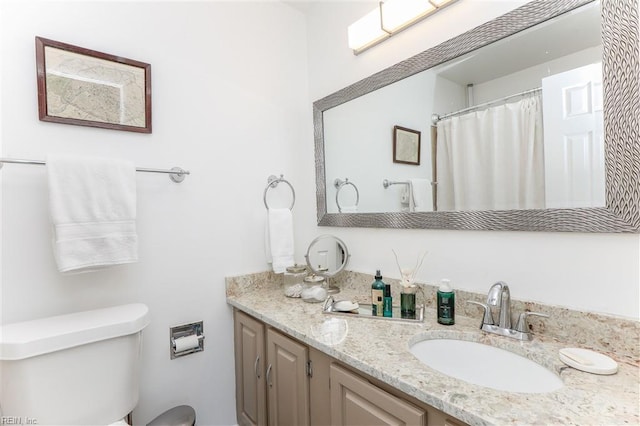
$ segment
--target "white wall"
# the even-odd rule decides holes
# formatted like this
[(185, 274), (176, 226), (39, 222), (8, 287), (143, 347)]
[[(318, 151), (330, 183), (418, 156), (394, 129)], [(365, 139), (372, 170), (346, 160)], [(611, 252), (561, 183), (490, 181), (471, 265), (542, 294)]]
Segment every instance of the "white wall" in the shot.
[[(325, 148), (327, 185), (328, 191), (332, 196), (328, 197), (328, 212), (337, 214), (338, 210), (335, 200), (335, 187), (331, 184), (336, 177), (347, 177), (359, 187), (360, 199), (358, 212), (381, 212), (400, 211), (401, 205), (400, 194), (406, 190), (406, 185), (397, 185), (384, 189), (382, 182), (384, 178), (393, 181), (406, 181), (410, 178), (431, 178), (431, 164), (429, 123), (423, 118), (431, 114), (424, 100), (432, 96), (435, 83), (435, 76), (428, 74), (411, 76), (396, 85), (386, 87), (371, 93), (351, 102), (347, 102), (328, 111), (323, 116), (325, 127)], [(392, 146), (394, 124), (421, 132), (420, 165), (399, 164), (391, 162), (393, 150)], [(346, 197), (349, 187), (344, 187), (340, 194), (342, 206), (352, 205), (354, 196)], [(407, 101), (399, 104), (396, 99), (402, 99)]]
[[(360, 196), (358, 212), (392, 212), (402, 211), (401, 194), (407, 190), (407, 185), (396, 185), (385, 189), (381, 183), (385, 179), (392, 181), (406, 181), (412, 178), (432, 179), (431, 130), (430, 116), (435, 112), (443, 110), (444, 103), (454, 110), (463, 107), (467, 89), (431, 72), (422, 72), (353, 100), (330, 109), (323, 114), (327, 187), (330, 195), (327, 199), (327, 212), (338, 213), (333, 182), (336, 177), (346, 177), (358, 187)], [(392, 163), (393, 129), (397, 125), (421, 132), (420, 165)], [(353, 205), (355, 198), (353, 189), (345, 186), (340, 193), (341, 206)], [(438, 103), (433, 101), (435, 92), (448, 94), (438, 99), (447, 101)], [(421, 207), (433, 210), (430, 201), (428, 206)], [(427, 197), (431, 200), (431, 187)], [(408, 201), (403, 208), (408, 209)]]
[[(164, 410), (183, 402), (196, 408), (199, 425), (235, 425), (235, 407), (231, 309), (225, 304), (224, 276), (267, 270), (263, 251), (264, 219), (263, 193), (268, 175), (283, 173), (295, 183), (300, 141), (311, 136), (311, 107), (307, 91), (306, 54), (304, 21), (300, 13), (281, 3), (217, 2), (40, 2), (23, 0), (2, 2), (0, 23), (2, 74), (2, 157), (44, 159), (47, 153), (66, 152), (132, 159), (139, 167), (183, 167), (193, 173), (181, 184), (172, 183), (165, 174), (138, 174), (138, 209), (139, 263), (88, 274), (65, 276), (56, 271), (50, 246), (45, 167), (6, 165), (0, 174), (2, 181), (2, 323), (7, 323), (68, 312), (139, 301), (150, 306), (151, 323), (145, 330), (140, 404), (135, 414), (136, 423), (145, 423)], [(34, 42), (36, 35), (150, 63), (152, 67), (153, 103), (153, 134), (147, 135), (42, 122), (38, 122)], [(168, 346), (169, 326), (203, 319), (206, 338), (205, 352), (170, 361)], [(276, 205), (289, 203), (275, 191), (269, 198)], [(303, 151), (304, 164), (313, 165), (313, 155)], [(298, 197), (298, 202), (312, 204), (312, 195)]]
[[(386, 276), (400, 277), (390, 248), (396, 248), (416, 257), (426, 248), (430, 252), (418, 277), (421, 281), (433, 282), (448, 276), (455, 287), (484, 293), (496, 280), (504, 280), (510, 284), (512, 297), (591, 311), (609, 313), (638, 319), (639, 315), (640, 283), (640, 235), (522, 232), (494, 232), (333, 228), (313, 227), (317, 220), (309, 214), (298, 216), (299, 228), (310, 234), (333, 233), (344, 240), (352, 254), (350, 269), (371, 274), (379, 267)], [(316, 100), (471, 28), (526, 2), (520, 1), (463, 0), (358, 56), (352, 54), (346, 43), (346, 27), (375, 7), (375, 2), (315, 2), (308, 17), (310, 94)], [(304, 176), (304, 192), (315, 191), (314, 174), (310, 164)], [(311, 135), (306, 149), (312, 150)]]

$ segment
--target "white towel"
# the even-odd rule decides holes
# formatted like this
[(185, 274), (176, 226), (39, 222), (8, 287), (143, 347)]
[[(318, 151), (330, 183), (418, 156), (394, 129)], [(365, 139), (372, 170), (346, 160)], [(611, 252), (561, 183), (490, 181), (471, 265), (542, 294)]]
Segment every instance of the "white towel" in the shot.
[(60, 272), (85, 272), (107, 266), (133, 262), (137, 261), (136, 208), (136, 189), (135, 166), (130, 161), (65, 155), (50, 155), (47, 159), (50, 213), (53, 226), (53, 242), (55, 258)]
[(411, 189), (414, 203), (415, 211), (427, 211), (431, 210), (429, 204), (431, 201), (430, 181), (427, 179), (409, 179)]
[(293, 223), (291, 210), (287, 208), (275, 209), (270, 208), (268, 211), (266, 231), (266, 250), (267, 262), (272, 264), (273, 271), (277, 273), (281, 273), (285, 272), (286, 268), (295, 264), (294, 259)]

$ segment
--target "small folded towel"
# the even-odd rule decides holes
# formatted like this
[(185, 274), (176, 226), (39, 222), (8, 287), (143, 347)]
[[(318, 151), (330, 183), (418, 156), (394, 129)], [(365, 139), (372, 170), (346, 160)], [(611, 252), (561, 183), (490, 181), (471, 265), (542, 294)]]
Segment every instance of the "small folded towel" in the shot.
[(136, 187), (135, 166), (130, 161), (66, 155), (50, 155), (47, 159), (50, 213), (53, 226), (53, 242), (55, 258), (60, 272), (87, 272), (107, 266), (133, 262), (137, 261), (136, 209)]
[(431, 200), (430, 181), (427, 179), (409, 179), (411, 189), (414, 203), (415, 211), (429, 211), (429, 204)]
[(287, 208), (275, 209), (269, 208), (268, 213), (266, 231), (266, 250), (267, 262), (272, 264), (273, 271), (277, 273), (281, 273), (285, 272), (286, 268), (295, 264), (294, 259), (293, 223), (291, 210)]

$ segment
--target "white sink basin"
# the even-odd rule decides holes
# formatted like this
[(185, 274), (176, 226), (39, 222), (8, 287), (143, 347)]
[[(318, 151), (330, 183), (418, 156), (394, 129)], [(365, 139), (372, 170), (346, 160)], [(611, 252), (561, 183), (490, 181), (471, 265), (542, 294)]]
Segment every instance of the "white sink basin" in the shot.
[(555, 374), (546, 368), (524, 357), (506, 350), (476, 342), (451, 339), (433, 339), (420, 341), (410, 346), (411, 353), (428, 366), (442, 373), (473, 384), (503, 391), (526, 393), (543, 393), (555, 391), (563, 386), (562, 380)]

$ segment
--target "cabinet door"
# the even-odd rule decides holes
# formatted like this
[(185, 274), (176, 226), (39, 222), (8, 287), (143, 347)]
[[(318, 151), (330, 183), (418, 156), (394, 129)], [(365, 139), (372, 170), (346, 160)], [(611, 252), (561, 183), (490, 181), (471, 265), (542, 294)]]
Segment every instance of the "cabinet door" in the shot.
[(311, 347), (309, 349), (309, 359), (311, 363), (311, 373), (309, 376), (309, 385), (310, 399), (313, 403), (310, 406), (310, 422), (311, 426), (327, 426), (331, 424), (330, 380), (330, 372), (331, 358), (327, 355)]
[(269, 424), (273, 426), (309, 426), (309, 383), (307, 375), (307, 368), (308, 352), (307, 347), (271, 329), (267, 329), (267, 350), (268, 364), (266, 377), (267, 381)]
[(234, 317), (235, 359), (236, 385), (236, 403), (237, 421), (242, 426), (263, 426), (267, 424), (267, 413), (264, 368), (265, 363), (264, 348), (264, 325), (251, 317), (235, 310)]
[(351, 426), (360, 425), (364, 426), (387, 425), (426, 425), (427, 416), (425, 411), (386, 392), (357, 375), (333, 363), (330, 368), (331, 391), (331, 423), (335, 426)]
[(434, 408), (430, 408), (428, 412), (428, 426), (461, 426), (466, 425), (456, 420), (455, 420), (446, 414)]

